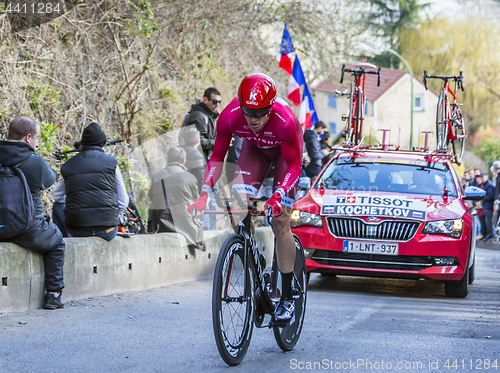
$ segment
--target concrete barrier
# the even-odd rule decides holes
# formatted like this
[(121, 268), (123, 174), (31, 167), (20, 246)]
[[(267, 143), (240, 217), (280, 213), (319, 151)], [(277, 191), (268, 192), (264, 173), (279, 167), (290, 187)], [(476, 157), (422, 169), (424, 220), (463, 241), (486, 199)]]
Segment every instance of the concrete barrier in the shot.
[[(118, 237), (109, 242), (97, 237), (66, 239), (66, 249), (64, 269), (65, 288), (63, 294), (64, 302), (96, 296), (108, 295), (120, 292), (136, 291), (165, 286), (181, 282), (191, 281), (209, 276), (213, 273), (219, 251), (225, 239), (230, 235), (232, 231), (204, 231), (207, 251), (189, 250), (185, 239), (181, 234), (170, 233), (138, 235), (127, 238)], [(2, 282), (0, 289), (0, 312), (22, 311), (41, 307), (43, 302), (44, 265), (42, 256), (10, 243), (0, 243), (0, 274)], [(272, 258), (274, 237), (270, 228), (257, 228), (256, 239), (270, 266)]]

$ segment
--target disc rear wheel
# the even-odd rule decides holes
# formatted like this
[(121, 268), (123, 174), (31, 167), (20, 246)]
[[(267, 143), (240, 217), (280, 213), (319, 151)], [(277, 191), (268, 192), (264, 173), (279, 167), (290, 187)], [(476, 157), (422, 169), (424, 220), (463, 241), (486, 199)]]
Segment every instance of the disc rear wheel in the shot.
[[(296, 256), (294, 268), (294, 274), (292, 282), (292, 288), (294, 292), (293, 296), (295, 304), (295, 313), (290, 323), (283, 327), (274, 326), (273, 330), (276, 341), (279, 347), (284, 351), (289, 351), (293, 349), (297, 342), (300, 336), (304, 320), (306, 307), (307, 289), (307, 275), (305, 262), (305, 258), (302, 246), (298, 238), (294, 236), (296, 251)], [(273, 274), (271, 283), (273, 291), (272, 294), (275, 298), (281, 296), (281, 277), (276, 260), (274, 258), (272, 272)]]

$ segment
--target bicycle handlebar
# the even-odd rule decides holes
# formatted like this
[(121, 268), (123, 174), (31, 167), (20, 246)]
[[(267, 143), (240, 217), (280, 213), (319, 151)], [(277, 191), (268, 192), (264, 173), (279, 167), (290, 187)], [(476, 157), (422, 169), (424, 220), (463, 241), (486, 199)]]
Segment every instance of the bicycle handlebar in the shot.
[[(62, 160), (67, 154), (75, 152), (79, 152), (81, 149), (81, 143), (82, 142), (78, 141), (74, 143), (74, 149), (69, 150), (65, 151), (57, 151), (54, 153), (54, 157), (58, 160)], [(124, 141), (121, 137), (120, 139), (110, 140), (108, 140), (104, 146), (108, 146), (123, 142)]]
[(436, 75), (432, 76), (427, 74), (427, 71), (424, 71), (423, 83), (426, 90), (428, 89), (427, 86), (427, 79), (441, 79), (445, 81), (445, 82), (449, 79), (451, 79), (456, 82), (458, 87), (463, 91), (464, 91), (463, 82), (464, 78), (463, 77), (463, 73), (461, 70), (459, 76), (455, 75)]
[[(355, 77), (356, 78), (361, 76), (362, 75), (369, 74), (378, 75), (377, 84), (377, 86), (380, 86), (381, 73), (381, 69), (380, 67), (375, 71), (365, 70), (362, 66), (358, 69), (345, 69), (345, 63), (342, 67), (340, 84), (344, 83), (343, 82), (345, 72), (351, 72)], [(369, 65), (367, 64), (368, 67), (376, 67), (373, 65)]]
[[(224, 210), (220, 211), (206, 211), (206, 213), (217, 214), (224, 214), (228, 213), (239, 214), (245, 214), (249, 213), (252, 215), (266, 215), (266, 212), (264, 211), (257, 210), (257, 202), (264, 202), (268, 200), (268, 197), (264, 196), (259, 198), (250, 197), (251, 205), (245, 203), (239, 194), (233, 188), (232, 192), (233, 198), (221, 198), (219, 190), (214, 190), (213, 192), (217, 205)], [(242, 210), (231, 210), (229, 203), (236, 201), (239, 206)]]

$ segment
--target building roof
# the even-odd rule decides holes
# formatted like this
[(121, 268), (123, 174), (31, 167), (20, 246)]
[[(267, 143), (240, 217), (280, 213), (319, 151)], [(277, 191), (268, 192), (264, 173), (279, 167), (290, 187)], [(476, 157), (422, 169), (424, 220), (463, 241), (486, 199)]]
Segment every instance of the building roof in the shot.
[[(365, 90), (367, 99), (373, 102), (376, 100), (392, 86), (402, 77), (406, 74), (406, 70), (398, 70), (386, 68), (381, 68), (381, 75), (380, 86), (377, 86), (377, 75), (367, 74), (366, 77)], [(330, 75), (313, 88), (311, 89), (314, 91), (321, 91), (329, 93), (335, 93), (335, 90), (342, 90), (342, 88), (348, 88), (348, 83), (353, 81), (353, 77), (349, 75), (351, 73), (346, 73), (343, 85), (340, 84), (340, 74)]]

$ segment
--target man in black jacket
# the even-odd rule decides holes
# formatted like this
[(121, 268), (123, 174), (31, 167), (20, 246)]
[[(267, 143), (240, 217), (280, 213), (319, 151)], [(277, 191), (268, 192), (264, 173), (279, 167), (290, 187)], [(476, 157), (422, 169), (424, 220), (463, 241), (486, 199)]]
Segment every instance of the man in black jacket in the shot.
[(33, 118), (23, 116), (13, 120), (9, 126), (8, 141), (0, 141), (0, 163), (6, 166), (19, 165), (19, 169), (23, 172), (30, 189), (33, 200), (35, 212), (35, 223), (25, 232), (17, 236), (8, 239), (8, 241), (30, 250), (43, 254), (45, 270), (45, 286), (46, 292), (43, 307), (47, 309), (64, 308), (61, 295), (64, 286), (63, 277), (63, 270), (65, 246), (61, 232), (55, 224), (51, 223), (45, 218), (43, 204), (41, 198), (41, 192), (54, 184), (57, 178), (57, 172), (51, 168), (43, 158), (34, 151), (38, 146), (38, 139), (40, 132), (40, 126)]
[(499, 216), (499, 211), (500, 187), (500, 175), (499, 177), (500, 169), (500, 161), (495, 161), (492, 165), (491, 170), (493, 178), (495, 179), (494, 206), (492, 222), (493, 235), (496, 236), (496, 227)]
[(63, 177), (66, 197), (66, 204), (64, 212), (66, 226), (70, 234), (74, 237), (98, 236), (108, 241), (116, 237), (120, 211), (128, 206), (129, 200), (116, 158), (105, 153), (102, 148), (107, 142), (106, 136), (97, 123), (91, 123), (84, 129), (81, 140), (81, 151), (64, 163), (61, 167), (61, 173)]
[(317, 176), (323, 165), (322, 160), (329, 152), (328, 148), (322, 149), (319, 140), (319, 136), (323, 134), (326, 126), (322, 121), (318, 121), (314, 126), (314, 130), (308, 128), (304, 133), (304, 144), (310, 158), (310, 162), (305, 169), (305, 172), (308, 177), (313, 178)]
[(185, 126), (194, 125), (200, 133), (200, 140), (205, 159), (207, 163), (212, 153), (214, 147), (216, 134), (216, 122), (219, 115), (217, 109), (221, 102), (221, 97), (219, 92), (215, 87), (210, 87), (205, 90), (203, 99), (192, 105), (190, 110), (187, 116)]
[(494, 238), (494, 235), (492, 222), (493, 208), (495, 197), (495, 186), (489, 179), (487, 173), (483, 172), (478, 176), (476, 176), (476, 182), (480, 182), (480, 188), (485, 189), (486, 194), (481, 203), (484, 213), (480, 218), (481, 224), (483, 228), (483, 238), (480, 239), (483, 241), (488, 241)]

